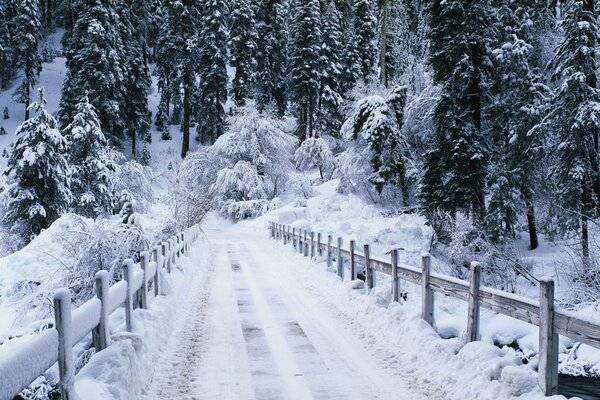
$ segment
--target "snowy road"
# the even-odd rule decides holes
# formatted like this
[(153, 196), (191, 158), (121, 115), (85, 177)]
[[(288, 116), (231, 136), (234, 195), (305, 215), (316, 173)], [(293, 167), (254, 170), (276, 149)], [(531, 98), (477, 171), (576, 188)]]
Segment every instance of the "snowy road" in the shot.
[(394, 356), (385, 352), (369, 351), (365, 344), (370, 340), (328, 304), (326, 298), (303, 287), (303, 279), (287, 272), (293, 259), (277, 256), (274, 246), (281, 246), (266, 239), (266, 232), (252, 232), (235, 226), (213, 227), (205, 229), (212, 246), (212, 261), (208, 276), (198, 279), (190, 289), (189, 299), (173, 329), (174, 340), (155, 367), (155, 379), (146, 399), (240, 399), (266, 400), (289, 399), (387, 399), (395, 398), (426, 399), (439, 397), (411, 388), (407, 378), (401, 376), (389, 360)]

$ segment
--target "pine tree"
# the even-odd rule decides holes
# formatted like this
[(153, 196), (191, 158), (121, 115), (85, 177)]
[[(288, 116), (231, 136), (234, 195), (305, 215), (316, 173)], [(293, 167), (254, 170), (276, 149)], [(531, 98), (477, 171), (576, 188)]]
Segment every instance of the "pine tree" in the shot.
[(65, 134), (68, 140), (68, 160), (71, 167), (71, 188), (73, 195), (73, 209), (78, 213), (87, 217), (94, 217), (111, 212), (113, 208), (112, 185), (112, 176), (116, 168), (106, 139), (101, 129), (100, 122), (94, 108), (85, 96), (80, 103), (76, 105), (76, 114), (73, 120), (65, 129)]
[(0, 81), (0, 88), (4, 89), (8, 88), (14, 75), (15, 53), (13, 36), (11, 32), (17, 32), (14, 28), (14, 17), (10, 12), (9, 2), (2, 1), (0, 4)]
[(66, 52), (68, 71), (64, 82), (59, 114), (61, 126), (64, 127), (72, 121), (76, 113), (75, 107), (81, 100), (87, 94), (99, 117), (103, 131), (111, 139), (117, 142), (123, 139), (123, 131), (124, 125), (122, 104), (125, 96), (126, 62), (124, 58), (124, 45), (121, 35), (124, 28), (118, 24), (119, 18), (112, 2), (105, 2), (98, 0), (83, 0), (78, 7), (79, 16), (70, 34), (64, 43)]
[(482, 134), (482, 101), (485, 85), (485, 72), (487, 48), (495, 34), (492, 29), (490, 0), (474, 2), (467, 0), (432, 0), (429, 7), (431, 28), (429, 34), (431, 50), (430, 60), (434, 81), (442, 87), (442, 95), (435, 108), (433, 117), (435, 132), (432, 147), (427, 155), (424, 178), (421, 190), (421, 200), (430, 217), (438, 210), (449, 212), (453, 217), (459, 210), (468, 213), (477, 223), (482, 224), (486, 214), (485, 197), (487, 148)]
[(562, 231), (571, 231), (576, 230), (580, 232), (583, 258), (587, 264), (589, 253), (588, 220), (595, 215), (594, 207), (598, 205), (599, 178), (598, 169), (598, 138), (600, 115), (597, 105), (600, 101), (600, 94), (597, 87), (596, 60), (597, 33), (598, 29), (593, 0), (569, 0), (566, 4), (566, 14), (563, 22), (564, 38), (558, 49), (552, 64), (554, 68), (553, 79), (561, 83), (552, 99), (548, 114), (538, 128), (555, 134), (550, 172), (555, 186), (556, 203), (559, 209), (556, 213)]
[(343, 38), (342, 49), (340, 57), (340, 61), (343, 73), (340, 79), (340, 93), (346, 93), (352, 89), (361, 75), (361, 65), (359, 57), (360, 57), (357, 47), (357, 40), (355, 32), (354, 24), (348, 23), (343, 31)]
[(224, 105), (227, 99), (227, 88), (228, 78), (226, 66), (227, 62), (227, 45), (226, 22), (227, 8), (225, 0), (205, 0), (201, 34), (200, 35), (198, 69), (200, 84), (198, 95), (196, 118), (198, 124), (197, 128), (202, 142), (214, 143), (216, 139), (224, 133), (225, 121)]
[(536, 249), (538, 242), (534, 203), (535, 195), (543, 181), (541, 161), (545, 135), (543, 130), (530, 130), (537, 124), (545, 113), (551, 94), (550, 89), (543, 84), (540, 72), (531, 66), (535, 61), (536, 55), (530, 42), (533, 36), (531, 9), (520, 4), (514, 10), (510, 1), (498, 6), (499, 24), (499, 31), (504, 32), (499, 48), (493, 51), (494, 73), (492, 77), (493, 83), (490, 89), (492, 100), (487, 108), (486, 115), (490, 121), (489, 125), (492, 161), (489, 187), (490, 197), (486, 225), (493, 241), (499, 242), (514, 235), (514, 229), (518, 217), (524, 210), (526, 214), (530, 238), (530, 249)]
[(44, 108), (45, 101), (42, 90), (40, 93), (40, 101), (30, 105), (30, 109), (37, 115), (26, 121), (18, 128), (16, 133), (17, 139), (11, 150), (5, 175), (8, 176), (9, 184), (3, 195), (7, 210), (2, 219), (4, 223), (14, 225), (14, 229), (18, 229), (25, 240), (30, 240), (42, 230), (46, 228), (68, 209), (71, 197), (68, 163), (64, 156), (66, 149), (67, 142), (58, 129), (56, 121)]
[(42, 61), (38, 51), (38, 47), (41, 40), (41, 33), (42, 29), (39, 2), (35, 0), (20, 0), (17, 13), (15, 17), (15, 26), (19, 28), (16, 30), (15, 39), (16, 47), (14, 51), (14, 55), (17, 68), (23, 72), (23, 80), (21, 85), (14, 94), (19, 100), (25, 104), (25, 120), (29, 119), (29, 107), (31, 96), (31, 91), (34, 87), (42, 68)]
[(360, 76), (363, 80), (368, 81), (369, 77), (373, 74), (377, 56), (377, 52), (374, 41), (375, 41), (377, 20), (373, 12), (374, 6), (371, 0), (355, 0), (354, 6), (355, 14), (354, 25), (355, 23), (355, 32), (357, 39), (356, 45), (360, 67)]
[(327, 5), (322, 21), (323, 30), (321, 52), (321, 63), (318, 114), (317, 121), (319, 134), (327, 134), (333, 136), (339, 136), (339, 131), (343, 121), (341, 106), (343, 100), (341, 92), (341, 84), (342, 68), (341, 61), (342, 41), (340, 23), (340, 13), (337, 9), (334, 1), (331, 0)]
[(233, 97), (237, 106), (244, 106), (247, 99), (252, 98), (252, 84), (256, 68), (256, 59), (255, 59), (257, 35), (254, 17), (254, 12), (248, 0), (237, 0), (232, 9), (229, 43), (229, 49), (231, 56), (231, 64), (235, 69), (235, 76), (233, 80)]
[(315, 131), (315, 120), (318, 104), (321, 77), (320, 52), (321, 37), (320, 26), (320, 12), (318, 0), (294, 0), (292, 7), (291, 35), (292, 39), (290, 46), (290, 91), (297, 110), (298, 130), (298, 135), (301, 139), (314, 137)]
[(257, 50), (256, 54), (257, 66), (255, 94), (256, 98), (256, 104), (261, 112), (271, 107), (275, 108), (279, 116), (283, 116), (286, 112), (288, 96), (287, 87), (288, 56), (287, 51), (288, 42), (286, 22), (286, 6), (284, 0), (260, 0), (256, 19), (257, 29)]

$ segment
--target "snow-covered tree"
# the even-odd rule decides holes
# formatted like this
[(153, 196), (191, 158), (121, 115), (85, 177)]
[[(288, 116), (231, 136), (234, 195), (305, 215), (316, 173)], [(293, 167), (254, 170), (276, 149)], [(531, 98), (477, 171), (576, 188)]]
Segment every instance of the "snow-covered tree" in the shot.
[(387, 184), (400, 191), (405, 207), (409, 202), (409, 189), (406, 171), (406, 162), (403, 147), (403, 139), (401, 135), (406, 99), (406, 87), (396, 87), (386, 99), (380, 96), (371, 96), (358, 101), (352, 114), (342, 127), (343, 136), (352, 145), (341, 158), (342, 186), (351, 185), (351, 188), (341, 188), (346, 190), (360, 187), (363, 182), (357, 182), (356, 179), (367, 179), (380, 195)]
[(313, 137), (315, 133), (315, 120), (318, 109), (320, 89), (321, 57), (320, 9), (318, 0), (294, 0), (292, 7), (290, 65), (290, 86), (291, 98), (295, 104), (298, 126), (298, 135), (301, 139)]
[(14, 55), (17, 68), (23, 72), (23, 78), (22, 83), (15, 93), (17, 99), (25, 104), (25, 119), (29, 119), (29, 108), (31, 96), (31, 91), (34, 87), (42, 68), (42, 61), (38, 51), (38, 47), (42, 37), (42, 28), (39, 2), (35, 0), (20, 0), (16, 8), (17, 12), (14, 23), (16, 29), (14, 41), (15, 41)]
[(281, 0), (259, 1), (256, 19), (257, 29), (257, 48), (256, 57), (257, 63), (255, 85), (256, 104), (260, 111), (265, 111), (272, 107), (276, 110), (279, 116), (283, 116), (287, 106), (287, 87), (288, 55), (287, 51), (288, 41), (286, 18), (287, 6), (285, 1)]
[(198, 75), (200, 86), (196, 103), (196, 119), (198, 123), (197, 130), (201, 142), (212, 143), (223, 134), (225, 126), (225, 116), (224, 105), (227, 99), (227, 86), (228, 78), (226, 66), (227, 62), (227, 36), (226, 27), (227, 3), (223, 0), (205, 0), (199, 46)]
[(553, 141), (550, 172), (555, 186), (556, 203), (560, 210), (555, 213), (562, 231), (571, 231), (576, 230), (580, 232), (583, 258), (587, 261), (589, 254), (589, 241), (588, 220), (596, 214), (600, 193), (600, 181), (598, 161), (598, 149), (600, 126), (600, 93), (597, 87), (597, 74), (596, 49), (598, 42), (598, 28), (592, 0), (569, 0), (566, 4), (566, 14), (562, 24), (565, 34), (552, 63), (554, 80), (560, 82), (547, 114), (538, 129), (553, 132), (555, 136)]
[(373, 0), (355, 0), (354, 6), (355, 14), (354, 23), (355, 25), (354, 30), (357, 38), (356, 47), (358, 55), (358, 59), (360, 64), (360, 77), (366, 81), (373, 74), (377, 56), (377, 50), (374, 43), (376, 34), (377, 19), (374, 14), (374, 5)]
[(113, 208), (112, 180), (116, 167), (113, 156), (100, 126), (100, 122), (94, 109), (85, 96), (82, 101), (76, 107), (77, 113), (71, 123), (66, 127), (64, 131), (68, 141), (68, 158), (71, 168), (71, 190), (73, 194), (73, 208), (77, 213), (87, 217), (94, 217), (112, 212)]
[(296, 151), (294, 155), (294, 159), (297, 169), (301, 171), (308, 171), (312, 169), (317, 169), (319, 172), (321, 180), (324, 181), (326, 176), (330, 176), (333, 171), (335, 163), (335, 159), (326, 141), (321, 138), (309, 138), (304, 141)]
[(256, 25), (254, 17), (254, 11), (250, 4), (249, 0), (237, 0), (232, 9), (230, 33), (229, 34), (229, 48), (231, 56), (231, 64), (235, 69), (235, 75), (233, 81), (233, 97), (237, 106), (243, 106), (248, 98), (252, 98), (252, 85), (256, 68), (256, 42), (257, 38)]
[(16, 131), (17, 140), (12, 146), (6, 169), (4, 173), (8, 178), (8, 186), (3, 193), (6, 211), (2, 218), (3, 223), (12, 224), (25, 240), (30, 240), (42, 230), (46, 228), (68, 209), (72, 197), (70, 188), (69, 167), (65, 156), (67, 143), (57, 127), (57, 123), (53, 116), (46, 111), (43, 91), (40, 89), (40, 100), (30, 105), (30, 111), (37, 114), (22, 124)]

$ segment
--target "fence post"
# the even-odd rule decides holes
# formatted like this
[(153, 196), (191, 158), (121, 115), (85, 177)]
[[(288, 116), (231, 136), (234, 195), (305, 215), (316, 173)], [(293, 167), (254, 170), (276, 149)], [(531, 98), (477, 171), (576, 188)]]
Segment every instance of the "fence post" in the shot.
[(163, 241), (161, 245), (162, 258), (162, 262), (165, 264), (161, 267), (166, 267), (169, 274), (171, 272), (170, 263), (168, 257), (167, 258), (168, 252), (168, 243), (167, 241)]
[(302, 234), (302, 229), (299, 229), (298, 236), (299, 236), (299, 240), (298, 245), (299, 243), (298, 250), (299, 254), (302, 254), (303, 252), (304, 246), (304, 242)]
[(289, 244), (293, 239), (292, 235), (291, 234), (291, 227), (289, 226), (287, 226), (288, 243)]
[(274, 223), (272, 222), (270, 222), (269, 225), (271, 237), (272, 238), (274, 239), (274, 234), (275, 236), (274, 229)]
[(160, 292), (159, 288), (160, 272), (161, 266), (159, 258), (160, 247), (158, 245), (153, 248), (153, 257), (156, 264), (156, 271), (154, 277), (154, 290), (155, 296), (158, 296)]
[(314, 236), (315, 236), (313, 231), (311, 231), (310, 236), (310, 255), (311, 259), (315, 257), (315, 243)]
[(422, 318), (428, 323), (433, 326), (434, 316), (434, 291), (430, 287), (430, 283), (431, 261), (429, 253), (422, 256)]
[(296, 227), (292, 228), (292, 244), (294, 249), (298, 248), (297, 247), (296, 234)]
[(101, 302), (99, 323), (93, 331), (93, 342), (97, 353), (110, 345), (109, 316), (108, 310), (109, 304), (109, 275), (108, 271), (102, 270), (95, 273), (95, 284), (96, 296)]
[(370, 264), (370, 247), (367, 243), (364, 246), (365, 267), (366, 289), (367, 295), (374, 288), (375, 284), (375, 278), (374, 271)]
[(308, 246), (309, 246), (308, 239), (308, 232), (305, 228), (304, 233), (304, 256), (307, 257), (308, 257), (308, 251), (309, 253)]
[(399, 298), (400, 284), (398, 276), (398, 249), (391, 249), (391, 269), (392, 277), (391, 300), (393, 302), (398, 302)]
[(322, 236), (321, 232), (318, 232), (317, 235), (317, 254), (319, 257), (322, 256), (321, 241), (322, 243)]
[(180, 255), (182, 256), (184, 255), (186, 251), (185, 250), (185, 238), (184, 233), (181, 233), (180, 236), (181, 240), (180, 249)]
[(327, 250), (327, 268), (330, 269), (332, 268), (332, 236), (330, 235), (328, 235)]
[(350, 243), (350, 280), (354, 280), (356, 278), (355, 255), (355, 240), (351, 240)]
[(173, 266), (177, 264), (177, 260), (176, 255), (177, 257), (177, 251), (176, 244), (177, 240), (175, 235), (173, 235), (171, 239), (172, 243), (171, 248), (172, 262)]
[(337, 255), (336, 259), (337, 263), (337, 272), (338, 276), (342, 279), (343, 282), (344, 276), (344, 272), (343, 268), (344, 268), (343, 264), (342, 253), (342, 245), (343, 241), (341, 237), (338, 237), (337, 242)]
[(59, 385), (62, 400), (72, 400), (77, 399), (74, 388), (74, 363), (72, 349), (73, 345), (72, 341), (71, 328), (72, 323), (71, 318), (71, 297), (69, 289), (59, 289), (54, 294), (55, 327), (58, 332), (58, 359), (60, 380)]
[(123, 275), (124, 279), (127, 283), (125, 303), (125, 315), (126, 329), (128, 332), (132, 332), (132, 325), (133, 303), (133, 292), (132, 288), (133, 282), (133, 272), (134, 264), (132, 259), (126, 259), (123, 264)]
[(479, 298), (481, 267), (478, 262), (471, 262), (471, 277), (468, 306), (468, 317), (467, 326), (466, 343), (470, 342), (477, 341), (479, 335), (480, 313)]
[(542, 277), (540, 280), (540, 300), (539, 355), (538, 382), (540, 387), (546, 396), (557, 394), (558, 388), (558, 335), (555, 331), (554, 326), (554, 282), (552, 278)]
[(141, 290), (140, 303), (141, 308), (146, 309), (148, 308), (148, 302), (147, 298), (148, 288), (148, 278), (147, 274), (149, 267), (149, 254), (146, 250), (140, 254), (140, 265), (143, 272), (143, 281)]

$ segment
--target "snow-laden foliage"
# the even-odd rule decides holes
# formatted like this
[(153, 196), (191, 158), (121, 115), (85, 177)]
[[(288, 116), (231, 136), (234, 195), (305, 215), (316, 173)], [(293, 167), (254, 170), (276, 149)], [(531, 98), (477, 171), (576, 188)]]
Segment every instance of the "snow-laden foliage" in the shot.
[(76, 113), (74, 119), (64, 130), (69, 142), (68, 158), (71, 169), (71, 188), (73, 195), (73, 209), (80, 214), (87, 217), (94, 217), (101, 214), (111, 213), (113, 208), (112, 178), (117, 167), (115, 163), (115, 154), (109, 149), (107, 141), (101, 129), (99, 120), (93, 107), (86, 97), (76, 107)]
[[(349, 147), (340, 157), (340, 191), (362, 192), (366, 189), (371, 199), (382, 194), (384, 187), (388, 186), (392, 193), (400, 191), (405, 206), (409, 205), (409, 191), (405, 165), (404, 148), (404, 142), (401, 133), (403, 122), (404, 107), (406, 102), (406, 88), (398, 87), (385, 98), (378, 96), (369, 96), (358, 101), (352, 114), (342, 127), (342, 132), (345, 140), (349, 142)], [(375, 191), (370, 190), (370, 184)]]
[(331, 177), (335, 166), (335, 159), (331, 151), (327, 142), (322, 138), (309, 138), (304, 140), (300, 146), (296, 151), (294, 155), (294, 159), (297, 169), (301, 171), (309, 171), (313, 169), (318, 169), (322, 181)]
[[(113, 191), (116, 196), (121, 196), (124, 190), (128, 192), (133, 198), (134, 208), (138, 211), (143, 211), (147, 210), (149, 206), (155, 199), (155, 192), (150, 180), (151, 169), (140, 164), (133, 160), (120, 165), (117, 170), (113, 180)], [(116, 211), (120, 211), (121, 207), (117, 207)]]
[(6, 211), (2, 218), (2, 222), (13, 225), (13, 231), (20, 233), (25, 240), (29, 240), (49, 225), (68, 209), (72, 197), (70, 186), (69, 167), (65, 157), (67, 142), (57, 127), (57, 123), (53, 116), (48, 113), (44, 106), (45, 101), (43, 91), (40, 91), (40, 102), (33, 103), (30, 107), (31, 111), (37, 113), (34, 117), (24, 122), (17, 130), (17, 139), (12, 148), (5, 174), (8, 178), (8, 186), (2, 195)]
[(315, 195), (315, 191), (313, 187), (313, 182), (311, 182), (310, 178), (304, 174), (295, 174), (287, 181), (286, 186), (287, 190), (292, 193), (299, 198), (307, 199)]

